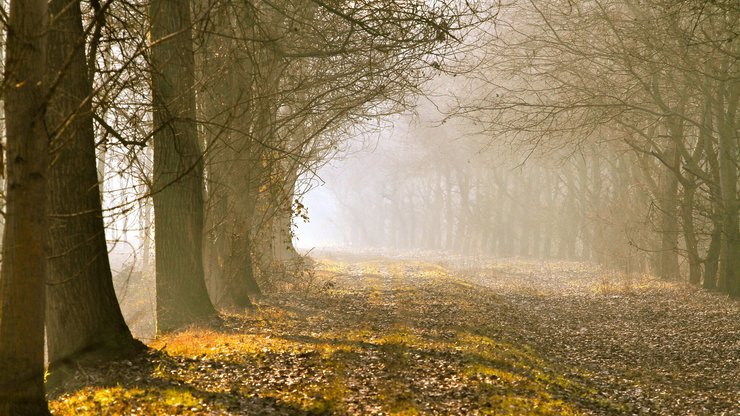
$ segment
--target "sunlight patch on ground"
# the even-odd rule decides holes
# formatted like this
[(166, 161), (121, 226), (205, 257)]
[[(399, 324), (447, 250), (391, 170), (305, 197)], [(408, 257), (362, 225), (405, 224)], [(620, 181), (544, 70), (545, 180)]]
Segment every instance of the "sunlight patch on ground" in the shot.
[(115, 415), (169, 415), (187, 413), (192, 413), (196, 414), (205, 408), (205, 402), (193, 396), (188, 390), (167, 388), (161, 389), (149, 389), (114, 387), (108, 388), (85, 388), (68, 397), (63, 401), (50, 401), (50, 409), (53, 414), (66, 414), (84, 416)]
[(332, 283), (323, 290), (284, 297), (269, 295), (259, 301), (257, 310), (240, 315), (227, 315), (223, 329), (195, 328), (157, 338), (150, 346), (166, 354), (138, 382), (100, 389), (86, 388), (53, 401), (54, 414), (106, 414), (107, 409), (133, 414), (225, 414), (242, 413), (251, 406), (256, 409), (273, 408), (276, 414), (356, 414), (377, 413), (407, 415), (448, 412), (506, 415), (565, 415), (586, 414), (585, 408), (612, 406), (590, 398), (592, 392), (525, 347), (496, 337), (496, 309), (502, 305), (494, 292), (461, 278), (438, 264), (416, 261), (371, 260), (349, 264), (336, 260), (319, 260), (314, 271), (323, 281)]

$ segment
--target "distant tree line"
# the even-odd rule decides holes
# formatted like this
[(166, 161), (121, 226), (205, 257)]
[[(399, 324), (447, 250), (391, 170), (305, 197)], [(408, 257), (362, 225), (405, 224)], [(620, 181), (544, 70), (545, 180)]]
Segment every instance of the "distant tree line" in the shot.
[(740, 235), (738, 190), (740, 70), (740, 8), (735, 1), (597, 0), (588, 2), (512, 1), (501, 7), (497, 22), (478, 36), (482, 45), (472, 56), (475, 66), (465, 77), (440, 81), (438, 85), (451, 85), (457, 100), (446, 109), (455, 116), (410, 128), (403, 166), (388, 166), (384, 178), (373, 182), (378, 197), (339, 195), (339, 199), (365, 206), (362, 216), (347, 221), (359, 225), (347, 239), (356, 245), (440, 249), (471, 253), (594, 261), (631, 272), (649, 272), (669, 280), (683, 280), (740, 297)]

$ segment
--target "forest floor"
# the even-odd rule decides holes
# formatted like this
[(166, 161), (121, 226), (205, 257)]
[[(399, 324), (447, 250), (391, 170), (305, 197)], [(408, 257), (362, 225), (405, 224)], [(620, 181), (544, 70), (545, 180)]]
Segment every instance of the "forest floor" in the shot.
[(163, 415), (176, 414), (239, 415), (397, 414), (596, 415), (740, 415), (740, 302), (681, 284), (666, 283), (647, 276), (624, 276), (579, 263), (476, 260), (452, 257), (423, 260), (407, 257), (354, 257), (346, 254), (322, 256), (302, 290), (261, 296), (255, 310), (226, 316), (218, 328), (194, 328), (153, 340), (151, 354), (82, 373), (75, 386), (52, 398), (49, 406), (56, 415)]

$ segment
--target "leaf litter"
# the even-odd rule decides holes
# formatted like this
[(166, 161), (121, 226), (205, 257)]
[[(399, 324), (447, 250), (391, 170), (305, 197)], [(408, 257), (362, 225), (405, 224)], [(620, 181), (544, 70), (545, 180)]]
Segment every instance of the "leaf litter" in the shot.
[(155, 415), (188, 414), (225, 415), (415, 414), (572, 415), (740, 415), (740, 308), (737, 301), (677, 283), (668, 283), (645, 276), (622, 276), (580, 263), (486, 260), (457, 257), (367, 257), (330, 255), (316, 263), (315, 272), (320, 282), (311, 290), (269, 294), (257, 300), (255, 310), (224, 315), (221, 322), (210, 327), (195, 327), (153, 340), (150, 353), (79, 374), (63, 390), (52, 393), (50, 406), (54, 415)]

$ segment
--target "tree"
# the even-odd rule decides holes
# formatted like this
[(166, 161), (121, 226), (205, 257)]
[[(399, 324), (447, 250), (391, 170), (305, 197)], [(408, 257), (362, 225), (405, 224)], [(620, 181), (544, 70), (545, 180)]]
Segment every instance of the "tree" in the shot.
[(10, 7), (6, 52), (6, 67), (4, 90), (8, 154), (5, 224), (3, 239), (3, 260), (0, 275), (0, 415), (38, 415), (49, 414), (44, 393), (44, 283), (46, 278), (45, 241), (47, 232), (46, 209), (49, 141), (43, 123), (46, 87), (43, 82), (45, 65), (45, 33), (47, 25), (47, 2), (43, 0), (11, 0)]
[(150, 4), (152, 87), (154, 129), (153, 144), (154, 161), (153, 172), (153, 194), (155, 225), (157, 316), (157, 332), (167, 332), (212, 316), (216, 313), (209, 298), (205, 284), (202, 254), (203, 222), (203, 153), (199, 145), (195, 109), (194, 57), (193, 53), (190, 2), (178, 0), (153, 0)]
[[(717, 273), (720, 288), (731, 294), (738, 279), (734, 266), (738, 226), (737, 189), (737, 149), (736, 130), (738, 111), (737, 21), (740, 10), (723, 1), (668, 1), (599, 0), (566, 5), (558, 1), (514, 1), (505, 8), (507, 30), (486, 46), (490, 54), (483, 61), (490, 71), (478, 71), (479, 101), (466, 109), (486, 115), (477, 119), (489, 127), (487, 133), (505, 136), (510, 143), (538, 148), (540, 152), (552, 149), (603, 149), (607, 155), (614, 151), (635, 153), (625, 160), (638, 169), (633, 179), (650, 197), (642, 216), (649, 220), (641, 237), (630, 243), (651, 253), (654, 273), (670, 280), (682, 277), (679, 256), (686, 256), (689, 281), (698, 285), (704, 263), (704, 287), (713, 287)], [(595, 229), (580, 233), (588, 240)]]
[(209, 286), (215, 302), (232, 306), (247, 305), (245, 286), (253, 281), (249, 278), (253, 251), (262, 272), (268, 274), (270, 265), (296, 256), (290, 252), (290, 227), (295, 184), (301, 174), (324, 162), (343, 138), (339, 133), (368, 120), (407, 108), (406, 95), (415, 91), (434, 72), (428, 60), (442, 59), (456, 35), (465, 32), (464, 11), (449, 4), (409, 6), (393, 0), (378, 2), (359, 2), (334, 5), (316, 1), (243, 3), (231, 1), (214, 2), (210, 10), (215, 12), (206, 27), (202, 68), (204, 91), (200, 104), (209, 146), (207, 159), (208, 197)]
[[(126, 356), (145, 349), (144, 345), (133, 338), (123, 318), (114, 289), (106, 242), (96, 161), (92, 100), (92, 80), (85, 56), (85, 39), (79, 0), (54, 0), (49, 3), (50, 22), (47, 53), (47, 80), (54, 88), (49, 100), (46, 116), (46, 124), (51, 137), (51, 162), (49, 170), (48, 209), (48, 244), (49, 250), (46, 311), (47, 319), (47, 341), (50, 373), (53, 380), (61, 380), (65, 371), (74, 371), (80, 363)], [(97, 10), (99, 18), (105, 10)]]
[(254, 197), (259, 187), (261, 171), (261, 155), (264, 149), (259, 143), (262, 132), (256, 130), (255, 123), (260, 81), (257, 66), (258, 33), (255, 12), (251, 5), (226, 1), (216, 3), (209, 10), (211, 24), (208, 31), (202, 35), (203, 46), (200, 50), (198, 66), (202, 84), (206, 87), (198, 98), (205, 139), (210, 151), (206, 154), (208, 190), (206, 248), (209, 292), (215, 304), (221, 308), (244, 308), (252, 305), (248, 295), (260, 292), (255, 279), (251, 253), (252, 223), (256, 201)]

